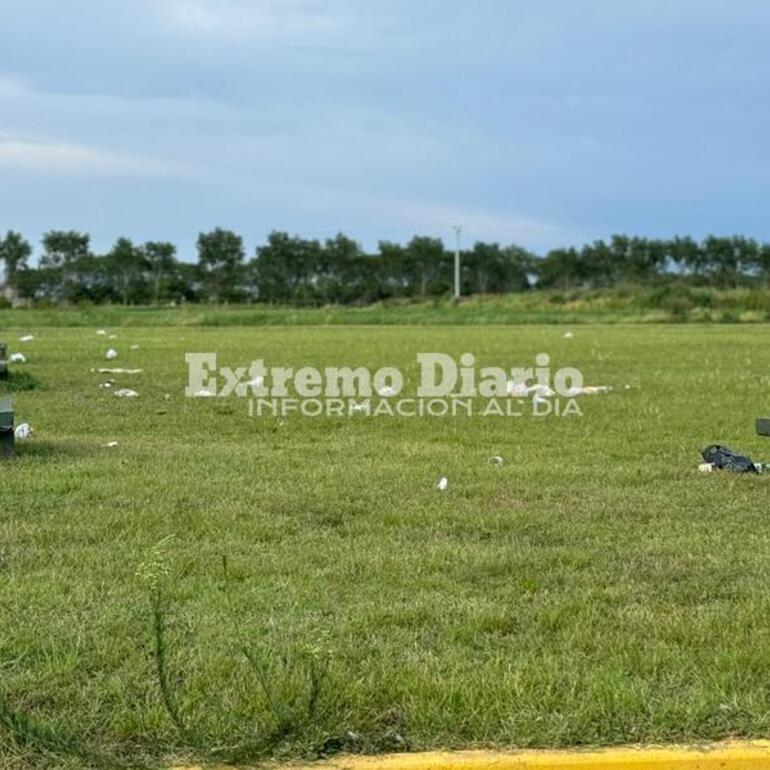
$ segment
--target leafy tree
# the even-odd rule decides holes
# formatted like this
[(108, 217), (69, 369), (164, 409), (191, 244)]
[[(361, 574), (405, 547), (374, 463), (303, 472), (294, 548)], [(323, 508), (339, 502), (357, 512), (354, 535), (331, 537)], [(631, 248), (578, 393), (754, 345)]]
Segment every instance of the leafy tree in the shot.
[(242, 276), (242, 268), (244, 257), (244, 251), (241, 237), (231, 231), (219, 227), (207, 233), (200, 233), (197, 241), (198, 259), (203, 295), (211, 302), (230, 301), (238, 298), (240, 289), (239, 282)]
[(44, 251), (40, 260), (41, 267), (56, 267), (67, 268), (80, 258), (86, 256), (90, 253), (90, 235), (75, 231), (50, 231), (44, 234), (42, 241)]
[(477, 242), (472, 250), (461, 255), (463, 270), (463, 293), (500, 293), (512, 291), (523, 291), (529, 288), (528, 274), (533, 268), (533, 255), (520, 247), (510, 246), (503, 249), (497, 243), (489, 244)]
[(66, 287), (66, 299), (73, 302), (92, 302), (96, 303), (113, 302), (122, 300), (120, 280), (120, 276), (116, 274), (110, 256), (83, 255), (72, 263), (69, 272), (69, 280)]
[(317, 285), (319, 296), (325, 302), (352, 302), (361, 297), (364, 260), (364, 253), (357, 242), (340, 233), (333, 238), (326, 241), (321, 254), (321, 262)]
[(625, 257), (620, 261), (616, 260), (616, 256), (608, 245), (600, 240), (589, 245), (585, 245), (580, 252), (580, 264), (583, 282), (592, 287), (599, 287), (612, 285), (618, 281), (623, 272)]
[(113, 280), (116, 291), (123, 305), (136, 301), (141, 292), (143, 279), (147, 266), (144, 250), (136, 245), (128, 238), (119, 238), (106, 256), (106, 266)]
[(17, 292), (18, 288), (19, 273), (28, 269), (28, 260), (32, 253), (31, 244), (19, 233), (9, 230), (4, 238), (0, 238), (0, 260), (4, 265), (4, 283), (7, 289)]
[(761, 248), (757, 241), (753, 239), (740, 236), (736, 236), (732, 238), (733, 243), (734, 257), (737, 264), (737, 268), (733, 277), (734, 283), (730, 284), (736, 286), (747, 281), (746, 279), (752, 277), (756, 268)]
[(575, 248), (552, 249), (543, 259), (538, 261), (535, 267), (538, 288), (558, 288), (562, 290), (579, 286), (586, 282), (587, 273), (580, 255)]
[(175, 261), (173, 268), (167, 278), (166, 295), (175, 302), (183, 303), (188, 302), (197, 302), (202, 301), (200, 275), (198, 265), (180, 261)]
[(754, 264), (755, 272), (766, 288), (770, 288), (770, 244), (764, 243), (758, 247)]
[(407, 274), (406, 266), (407, 262), (406, 249), (400, 244), (382, 240), (378, 245), (378, 253), (375, 258), (378, 269), (376, 277), (381, 297), (397, 297), (408, 296), (412, 293), (411, 289), (410, 278)]
[(176, 248), (174, 244), (167, 242), (148, 241), (142, 248), (145, 266), (148, 271), (152, 290), (152, 299), (154, 304), (158, 303), (162, 287), (170, 278), (175, 268), (176, 262)]
[(705, 263), (704, 254), (698, 243), (690, 237), (681, 237), (677, 236), (673, 240), (668, 242), (667, 247), (673, 267), (678, 274), (690, 274), (696, 277), (705, 274)]
[(415, 236), (408, 243), (404, 252), (404, 265), (406, 274), (412, 293), (424, 298), (429, 295), (441, 294), (451, 289), (453, 277), (451, 256), (445, 249), (441, 239), (420, 236)]
[(614, 235), (610, 243), (610, 249), (618, 266), (615, 276), (616, 281), (621, 280), (637, 284), (654, 283), (666, 268), (668, 251), (666, 242), (659, 240), (635, 237), (631, 238), (624, 235)]
[(755, 262), (758, 249), (756, 242), (749, 239), (739, 237), (729, 238), (724, 237), (708, 236), (702, 244), (703, 259), (707, 272), (710, 276), (713, 283), (720, 288), (738, 287), (743, 269)]
[(61, 268), (39, 267), (21, 271), (17, 275), (17, 288), (19, 296), (24, 299), (32, 301), (45, 300), (54, 300), (58, 298), (61, 285)]
[(78, 261), (90, 255), (90, 235), (74, 231), (54, 231), (45, 232), (42, 240), (43, 248), (43, 253), (40, 259), (40, 267), (51, 269), (48, 275), (49, 286), (52, 293), (51, 299), (72, 299), (73, 290), (77, 294), (77, 289), (73, 285), (74, 281), (73, 270)]
[(252, 282), (256, 285), (259, 299), (263, 301), (272, 302), (290, 301), (303, 303), (312, 302), (317, 299), (319, 273), (322, 269), (323, 258), (321, 246), (317, 240), (308, 240), (291, 236), (284, 232), (274, 231), (269, 234), (267, 245), (258, 247), (255, 260), (251, 267), (253, 277)]

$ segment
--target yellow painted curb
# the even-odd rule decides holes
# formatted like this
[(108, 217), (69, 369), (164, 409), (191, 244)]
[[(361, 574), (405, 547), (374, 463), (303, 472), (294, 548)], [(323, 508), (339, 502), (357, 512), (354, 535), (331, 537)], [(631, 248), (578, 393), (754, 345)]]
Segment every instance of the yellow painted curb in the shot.
[(748, 741), (744, 742), (729, 742), (700, 746), (634, 747), (582, 750), (537, 750), (514, 752), (482, 751), (434, 752), (372, 756), (342, 756), (305, 765), (275, 766), (290, 770), (592, 770), (699, 770), (770, 770), (770, 741)]

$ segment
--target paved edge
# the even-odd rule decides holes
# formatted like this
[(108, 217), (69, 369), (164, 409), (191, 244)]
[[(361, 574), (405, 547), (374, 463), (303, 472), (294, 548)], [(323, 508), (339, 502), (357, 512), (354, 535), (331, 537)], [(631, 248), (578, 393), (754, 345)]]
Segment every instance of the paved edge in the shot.
[[(509, 751), (477, 751), (433, 752), (372, 756), (343, 756), (304, 765), (271, 765), (286, 770), (592, 770), (714, 770), (770, 770), (770, 741), (736, 741), (692, 746), (648, 747), (644, 746), (596, 749)], [(189, 766), (178, 770), (201, 770)]]

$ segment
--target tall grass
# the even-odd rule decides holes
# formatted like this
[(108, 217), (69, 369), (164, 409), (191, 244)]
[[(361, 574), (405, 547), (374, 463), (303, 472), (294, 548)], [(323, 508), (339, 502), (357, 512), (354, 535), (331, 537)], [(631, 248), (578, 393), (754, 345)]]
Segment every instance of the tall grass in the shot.
[(476, 295), (456, 303), (448, 297), (423, 301), (395, 300), (364, 306), (332, 306), (304, 308), (255, 304), (226, 306), (194, 305), (171, 307), (133, 307), (101, 306), (0, 310), (0, 329), (24, 329), (36, 326), (63, 327), (100, 326), (109, 328), (155, 326), (225, 327), (230, 326), (307, 325), (533, 324), (704, 322), (720, 323), (765, 322), (770, 318), (770, 290), (750, 289), (720, 290), (669, 283), (659, 287), (620, 287), (598, 290), (540, 291), (503, 295)]

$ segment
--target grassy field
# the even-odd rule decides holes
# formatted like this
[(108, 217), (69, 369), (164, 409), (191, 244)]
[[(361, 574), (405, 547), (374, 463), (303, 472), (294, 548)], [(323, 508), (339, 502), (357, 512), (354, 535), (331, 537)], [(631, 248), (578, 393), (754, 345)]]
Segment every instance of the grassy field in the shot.
[[(703, 476), (696, 471), (701, 447), (717, 441), (770, 461), (770, 444), (753, 435), (753, 418), (768, 411), (770, 329), (761, 325), (581, 325), (568, 340), (557, 326), (236, 326), (136, 325), (115, 313), (116, 341), (95, 335), (96, 326), (52, 327), (36, 313), (2, 313), (5, 340), (29, 357), (21, 366), (39, 386), (14, 393), (18, 417), (37, 429), (15, 460), (0, 465), (0, 768), (101, 768), (117, 764), (155, 767), (185, 759), (237, 761), (458, 746), (565, 746), (770, 735), (770, 477)], [(395, 365), (415, 377), (417, 351), (472, 352), (487, 365), (530, 365), (538, 352), (548, 352), (556, 366), (577, 366), (590, 383), (614, 385), (613, 393), (581, 398), (582, 416), (498, 418), (250, 418), (243, 399), (185, 399), (185, 352), (213, 350), (224, 364), (245, 365), (256, 356), (276, 365)], [(141, 395), (124, 401), (101, 389), (93, 366), (142, 367), (143, 373), (115, 378)], [(111, 365), (103, 359), (109, 345), (121, 354)], [(445, 493), (434, 487), (440, 475), (450, 480)]]

